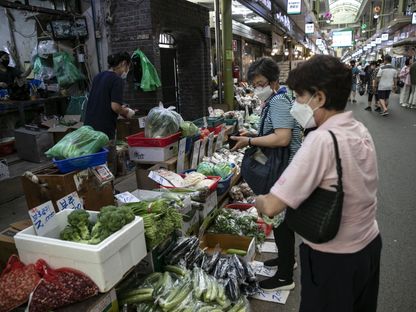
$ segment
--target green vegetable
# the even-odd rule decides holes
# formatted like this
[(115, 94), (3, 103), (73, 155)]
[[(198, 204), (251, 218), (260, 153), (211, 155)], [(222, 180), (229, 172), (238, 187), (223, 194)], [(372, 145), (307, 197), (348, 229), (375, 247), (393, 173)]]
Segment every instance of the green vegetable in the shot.
[(46, 152), (46, 156), (50, 157), (54, 157), (58, 159), (62, 159), (78, 157), (91, 154), (96, 153), (101, 149), (108, 144), (109, 140), (108, 136), (102, 132), (93, 130), (93, 128), (89, 126), (84, 126), (74, 131), (69, 133), (55, 145)]
[(165, 270), (176, 274), (181, 276), (185, 276), (188, 272), (186, 269), (179, 267), (181, 266), (168, 265), (164, 267)]
[(179, 127), (183, 120), (179, 114), (173, 110), (169, 108), (167, 109), (162, 106), (160, 106), (151, 109), (146, 119), (145, 132), (145, 137), (150, 138), (160, 138), (169, 136), (174, 134), (179, 131)]
[(60, 235), (60, 239), (70, 241), (84, 243), (88, 243), (88, 240), (83, 240), (80, 235), (77, 229), (73, 227), (68, 225), (61, 231)]
[(245, 250), (235, 249), (230, 248), (229, 250), (228, 248), (226, 253), (229, 254), (234, 254), (242, 256), (244, 256), (248, 253)]
[(89, 218), (90, 216), (88, 212), (83, 209), (76, 209), (78, 210), (73, 210), (67, 217), (67, 218), (69, 225), (76, 229), (79, 233), (81, 237), (83, 240), (87, 240), (90, 238), (89, 229)]
[(191, 137), (195, 136), (199, 134), (199, 129), (193, 122), (187, 121), (185, 121), (180, 124), (180, 127), (182, 134), (183, 137)]
[(182, 284), (175, 288), (168, 296), (165, 300), (161, 300), (159, 304), (161, 308), (165, 311), (168, 311), (180, 304), (189, 294), (192, 290), (191, 284), (189, 280), (184, 280)]
[(223, 179), (227, 178), (232, 172), (232, 167), (230, 163), (223, 162), (215, 165), (214, 164), (213, 171), (214, 175), (219, 176)]
[(143, 294), (139, 294), (128, 297), (125, 298), (121, 300), (121, 304), (119, 305), (123, 306), (125, 304), (133, 304), (142, 302), (147, 301), (152, 301), (153, 299), (152, 293), (145, 293)]
[(137, 288), (139, 289), (134, 289), (120, 295), (121, 300), (123, 300), (125, 298), (132, 297), (138, 295), (147, 294), (151, 294), (152, 296), (154, 289), (152, 288)]
[(202, 162), (198, 165), (197, 170), (197, 172), (204, 174), (206, 176), (210, 176), (214, 175), (214, 166), (212, 163), (206, 162)]

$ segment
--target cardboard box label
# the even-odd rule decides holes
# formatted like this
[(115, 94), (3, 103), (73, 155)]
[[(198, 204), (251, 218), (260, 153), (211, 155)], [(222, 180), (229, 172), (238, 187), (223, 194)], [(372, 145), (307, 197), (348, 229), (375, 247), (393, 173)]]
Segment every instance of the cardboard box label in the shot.
[(199, 162), (202, 162), (203, 158), (205, 155), (206, 148), (207, 138), (206, 138), (202, 141), (199, 154)]
[(139, 126), (139, 128), (145, 128), (146, 121), (146, 117), (140, 117), (142, 118), (138, 118)]
[(191, 168), (196, 168), (198, 164), (199, 156), (200, 147), (201, 143), (201, 140), (197, 140), (194, 144), (193, 153), (192, 159)]
[(65, 196), (57, 201), (56, 202), (59, 210), (61, 211), (67, 209), (84, 209), (83, 204), (82, 204), (77, 192), (72, 192), (72, 193), (66, 196)]
[(122, 204), (138, 202), (140, 201), (139, 199), (129, 192), (125, 192), (115, 195), (116, 199)]
[(178, 173), (184, 171), (185, 157), (186, 148), (186, 144), (187, 138), (184, 138), (180, 140), (179, 145), (178, 155), (177, 164), (177, 171)]
[(51, 201), (45, 203), (29, 210), (28, 212), (31, 219), (33, 223), (34, 229), (37, 235), (42, 236), (58, 226), (55, 216), (55, 213), (53, 205)]

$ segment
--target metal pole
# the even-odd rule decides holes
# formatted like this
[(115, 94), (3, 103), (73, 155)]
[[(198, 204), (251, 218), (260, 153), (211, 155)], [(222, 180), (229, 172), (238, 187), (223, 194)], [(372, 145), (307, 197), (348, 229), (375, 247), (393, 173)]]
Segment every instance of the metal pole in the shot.
[(220, 0), (215, 0), (214, 2), (215, 16), (215, 34), (216, 56), (216, 67), (217, 71), (218, 93), (218, 98), (219, 104), (222, 104), (222, 76), (221, 55), (222, 55), (221, 50), (221, 37), (220, 16)]
[(223, 58), (224, 70), (223, 74), (224, 82), (224, 101), (227, 105), (229, 110), (234, 110), (234, 93), (232, 71), (233, 52), (232, 47), (232, 15), (231, 8), (232, 0), (222, 0), (222, 26), (223, 48)]

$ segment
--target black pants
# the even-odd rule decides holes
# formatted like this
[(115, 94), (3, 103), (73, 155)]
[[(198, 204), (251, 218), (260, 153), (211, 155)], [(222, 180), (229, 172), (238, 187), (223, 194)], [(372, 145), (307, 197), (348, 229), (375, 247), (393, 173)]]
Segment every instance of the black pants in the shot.
[(302, 243), (300, 247), (301, 273), (301, 297), (300, 312), (375, 312), (377, 309), (377, 302), (379, 283), (380, 257), (382, 245), (380, 234), (361, 251), (351, 254), (341, 254), (325, 253), (314, 250), (307, 245)]
[(273, 229), (275, 240), (276, 245), (278, 249), (278, 278), (286, 280), (293, 280), (293, 273), (295, 246), (295, 238), (294, 233), (287, 225), (286, 220), (284, 220), (278, 227)]
[(368, 93), (368, 102), (372, 102), (373, 96), (375, 96), (375, 100), (378, 101), (379, 99), (378, 93), (377, 92), (375, 93)]

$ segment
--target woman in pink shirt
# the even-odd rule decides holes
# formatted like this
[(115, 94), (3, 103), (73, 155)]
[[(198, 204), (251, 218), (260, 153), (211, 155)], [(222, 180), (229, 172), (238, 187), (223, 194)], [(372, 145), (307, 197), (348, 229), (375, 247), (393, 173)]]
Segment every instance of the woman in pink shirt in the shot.
[(376, 311), (377, 303), (381, 246), (381, 238), (376, 220), (378, 172), (375, 147), (371, 136), (366, 127), (355, 119), (351, 112), (344, 111), (351, 88), (351, 71), (337, 58), (330, 56), (316, 55), (290, 72), (287, 85), (296, 92), (296, 100), (291, 112), (294, 117), (305, 129), (317, 127), (314, 131), (310, 132), (290, 164), (273, 187), (269, 194), (257, 197), (256, 206), (258, 212), (270, 216), (276, 215), (285, 209), (296, 209), (317, 187), (332, 190), (331, 185), (337, 184), (337, 177), (334, 144), (328, 130), (334, 133), (338, 142), (343, 173), (344, 199), (340, 228), (334, 239), (322, 244), (315, 244), (304, 240), (300, 247), (301, 272), (301, 281), (302, 285), (300, 311), (324, 312), (369, 312)]

